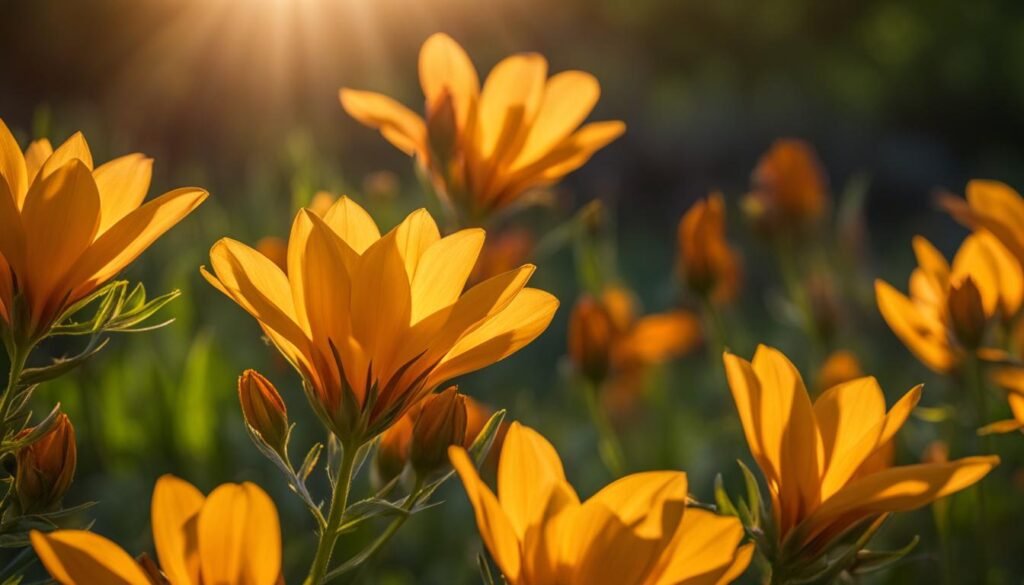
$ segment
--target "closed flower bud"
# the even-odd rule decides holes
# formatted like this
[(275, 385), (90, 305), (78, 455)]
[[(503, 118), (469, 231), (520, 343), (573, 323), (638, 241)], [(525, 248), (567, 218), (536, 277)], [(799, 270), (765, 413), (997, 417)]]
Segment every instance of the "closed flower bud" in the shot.
[(611, 345), (615, 334), (615, 326), (608, 311), (600, 302), (589, 296), (584, 296), (577, 303), (570, 317), (569, 328), (569, 354), (577, 370), (596, 384), (604, 380), (607, 376), (610, 364)]
[(842, 383), (863, 377), (864, 373), (857, 357), (850, 350), (836, 350), (829, 355), (819, 369), (817, 379), (818, 390), (822, 392)]
[(467, 418), (465, 397), (460, 394), (454, 385), (442, 392), (428, 397), (423, 403), (413, 429), (413, 439), (410, 456), (413, 467), (420, 477), (425, 477), (448, 463), (448, 447), (455, 445), (463, 445), (466, 437)]
[(419, 412), (420, 406), (416, 405), (413, 410), (402, 417), (391, 427), (382, 434), (376, 450), (375, 463), (375, 480), (381, 484), (385, 484), (401, 474), (409, 460), (411, 447), (413, 439), (413, 429), (416, 416)]
[(968, 277), (958, 284), (951, 285), (948, 297), (948, 310), (953, 331), (958, 341), (965, 347), (969, 349), (975, 349), (979, 347), (984, 337), (987, 319), (981, 295), (972, 278)]
[[(48, 432), (34, 442), (18, 451), (17, 455), (16, 490), (22, 513), (44, 512), (52, 509), (58, 505), (71, 485), (74, 475), (77, 457), (74, 428), (66, 415), (60, 414), (53, 426)], [(23, 436), (31, 432), (31, 428), (22, 432)]]
[(238, 385), (239, 399), (246, 424), (264, 443), (280, 454), (285, 452), (289, 426), (286, 406), (276, 389), (267, 379), (257, 372), (251, 369), (243, 372), (239, 379)]
[(749, 196), (752, 200), (746, 207), (757, 210), (755, 219), (761, 231), (774, 235), (784, 230), (799, 229), (814, 223), (823, 215), (827, 204), (827, 179), (813, 147), (802, 140), (790, 139), (779, 139), (760, 160), (753, 174), (752, 180), (753, 188)]
[(695, 204), (685, 213), (679, 224), (678, 230), (679, 262), (678, 271), (687, 287), (701, 297), (709, 299), (717, 303), (724, 303), (733, 299), (738, 291), (740, 276), (739, 257), (725, 239), (725, 205), (721, 193), (715, 193), (710, 197)]
[(445, 88), (436, 101), (430, 104), (426, 117), (427, 132), (432, 156), (435, 160), (441, 172), (445, 172), (447, 166), (453, 159), (456, 151), (458, 132), (456, 115), (451, 93)]

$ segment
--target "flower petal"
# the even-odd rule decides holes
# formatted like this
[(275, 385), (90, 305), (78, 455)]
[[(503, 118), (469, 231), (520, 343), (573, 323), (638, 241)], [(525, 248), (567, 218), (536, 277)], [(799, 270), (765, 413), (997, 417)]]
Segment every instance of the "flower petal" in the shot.
[(814, 412), (824, 449), (824, 466), (821, 482), (821, 498), (826, 499), (839, 490), (854, 474), (861, 465), (875, 451), (885, 424), (885, 397), (875, 377), (863, 377), (834, 387), (824, 392), (814, 403)]
[[(519, 541), (523, 540), (529, 530), (543, 524), (548, 514), (558, 512), (549, 508), (549, 502), (557, 484), (565, 484), (566, 480), (561, 461), (554, 447), (542, 436), (533, 429), (516, 422), (511, 423), (503, 441), (498, 472), (498, 496), (501, 507)], [(576, 505), (580, 502), (573, 492), (571, 497)]]
[(92, 171), (100, 194), (102, 212), (99, 233), (103, 233), (109, 228), (141, 205), (149, 189), (152, 173), (153, 160), (137, 153), (113, 159)]
[(946, 341), (944, 326), (940, 323), (930, 321), (928, 316), (921, 314), (911, 300), (884, 281), (876, 280), (875, 284), (876, 298), (879, 310), (892, 331), (920, 361), (933, 370), (939, 373), (947, 372), (956, 364), (957, 358)]
[(209, 194), (204, 190), (192, 188), (179, 188), (158, 197), (129, 213), (98, 237), (86, 251), (68, 277), (68, 283), (74, 290), (73, 298), (83, 296), (118, 273), (145, 251), (153, 242), (173, 227), (203, 202)]
[(345, 88), (341, 90), (339, 95), (342, 106), (351, 116), (366, 126), (379, 129), (384, 138), (408, 155), (424, 155), (427, 151), (425, 125), (421, 117), (391, 98), (378, 93), (354, 90)]
[(481, 537), (505, 578), (511, 583), (517, 583), (520, 577), (522, 562), (519, 542), (509, 520), (494, 494), (480, 478), (465, 449), (457, 446), (451, 446), (449, 450), (449, 456), (453, 466), (459, 475), (475, 513), (477, 525)]
[(460, 129), (466, 127), (471, 109), (478, 96), (480, 83), (476, 70), (464, 49), (449, 36), (443, 33), (435, 33), (424, 42), (419, 55), (419, 78), (426, 99), (428, 112), (446, 90), (450, 93), (456, 113)]
[(975, 456), (944, 463), (917, 464), (890, 468), (858, 479), (850, 483), (826, 501), (805, 520), (805, 541), (812, 539), (826, 529), (832, 522), (842, 519), (847, 522), (874, 514), (904, 511), (915, 509), (969, 487), (981, 479), (999, 463), (998, 456)]
[(423, 253), (418, 263), (412, 282), (413, 308), (410, 322), (414, 325), (425, 317), (453, 304), (457, 301), (476, 262), (484, 243), (485, 235), (483, 229), (465, 229), (441, 239), (428, 247)]
[(28, 180), (25, 160), (20, 147), (5, 123), (0, 118), (0, 180), (4, 181), (9, 192), (14, 196), (15, 200), (20, 202), (28, 188)]
[(513, 171), (534, 163), (546, 155), (580, 126), (596, 105), (600, 95), (600, 85), (593, 75), (580, 71), (566, 71), (553, 76), (547, 81), (541, 103), (522, 149), (518, 154), (512, 166)]
[(91, 532), (80, 530), (60, 530), (47, 534), (33, 530), (30, 536), (32, 545), (42, 564), (54, 579), (62, 585), (150, 585), (150, 581), (138, 563), (127, 553), (112, 541)]
[(506, 358), (534, 340), (547, 329), (560, 302), (553, 295), (537, 289), (525, 288), (502, 310), (461, 338), (430, 375), (427, 385), (431, 387), (442, 382), (487, 366)]
[(70, 290), (55, 290), (58, 284), (73, 270), (81, 268), (80, 258), (93, 241), (100, 219), (100, 205), (98, 192), (89, 169), (80, 160), (72, 160), (32, 185), (26, 198), (22, 214), (25, 236), (24, 286), (32, 308), (33, 318), (36, 322), (60, 309), (59, 305)]
[(84, 135), (80, 132), (76, 132), (57, 148), (44, 163), (40, 171), (40, 175), (44, 178), (68, 163), (75, 160), (80, 161), (87, 168), (91, 171), (94, 167), (92, 155)]
[(200, 585), (200, 569), (198, 543), (198, 515), (205, 501), (203, 494), (191, 484), (171, 475), (165, 475), (157, 480), (153, 493), (151, 513), (154, 543), (161, 568), (173, 585)]
[[(698, 508), (687, 508), (671, 544), (663, 550), (656, 574), (658, 579), (651, 585), (692, 585), (703, 584), (712, 585), (718, 582), (729, 570), (741, 573), (746, 567), (737, 547), (744, 536), (743, 526), (736, 517), (718, 515)], [(748, 555), (746, 563), (750, 560)]]
[(274, 503), (264, 491), (254, 484), (247, 482), (243, 484), (223, 484), (210, 493), (199, 515), (198, 522), (199, 548), (203, 583), (230, 583), (234, 585), (275, 585), (281, 574), (281, 538), (279, 520)]
[(370, 215), (360, 206), (347, 196), (341, 196), (323, 215), (324, 220), (338, 236), (358, 254), (364, 253), (366, 249), (380, 238), (380, 233), (378, 227)]
[(986, 180), (972, 180), (967, 184), (966, 195), (973, 217), (979, 226), (994, 234), (1016, 257), (1019, 261), (1024, 262), (1024, 199), (1013, 189), (1001, 182)]

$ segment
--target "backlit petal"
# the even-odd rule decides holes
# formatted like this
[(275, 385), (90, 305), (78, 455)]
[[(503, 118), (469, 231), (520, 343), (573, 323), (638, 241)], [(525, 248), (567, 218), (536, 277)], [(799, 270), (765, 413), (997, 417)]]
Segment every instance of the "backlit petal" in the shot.
[(928, 315), (922, 315), (912, 301), (884, 281), (876, 280), (875, 285), (876, 298), (880, 312), (893, 332), (922, 363), (937, 372), (942, 373), (950, 370), (956, 363), (956, 357), (946, 341), (945, 330), (941, 323), (930, 321)]
[(110, 161), (96, 168), (93, 173), (100, 195), (102, 212), (99, 233), (102, 233), (141, 205), (148, 191), (151, 179), (153, 160), (140, 154), (131, 154)]
[(511, 583), (518, 583), (520, 576), (522, 562), (519, 542), (508, 518), (493, 493), (480, 478), (467, 453), (462, 447), (453, 446), (449, 448), (449, 456), (453, 466), (460, 476), (468, 497), (474, 509), (478, 528), (482, 539), (506, 579)]
[(885, 396), (874, 377), (864, 377), (833, 387), (822, 394), (814, 403), (814, 413), (823, 444), (825, 465), (821, 489), (821, 498), (826, 499), (840, 489), (853, 475), (861, 465), (875, 451), (885, 423)]
[(343, 107), (352, 117), (367, 126), (379, 129), (384, 138), (408, 155), (424, 154), (426, 150), (426, 129), (422, 118), (393, 99), (378, 93), (348, 89), (341, 89), (340, 100)]
[(419, 55), (419, 78), (429, 109), (441, 96), (446, 89), (452, 97), (460, 129), (466, 126), (472, 103), (476, 100), (479, 92), (479, 80), (476, 70), (464, 49), (448, 35), (441, 33), (435, 33), (424, 42)]
[(583, 123), (598, 101), (600, 94), (599, 84), (593, 75), (580, 71), (565, 71), (551, 77), (547, 82), (541, 104), (523, 147), (513, 164), (513, 169), (523, 168), (537, 161), (558, 145)]
[(81, 132), (76, 132), (57, 148), (45, 162), (40, 172), (43, 177), (50, 175), (61, 167), (74, 160), (80, 161), (87, 168), (91, 171), (94, 166), (92, 155), (88, 145), (84, 136)]
[(513, 421), (504, 439), (498, 472), (498, 495), (501, 506), (518, 540), (522, 541), (528, 530), (543, 523), (549, 511), (548, 504), (555, 486), (566, 482), (560, 458), (552, 445), (536, 431)]
[(5, 123), (0, 118), (0, 180), (5, 181), (10, 192), (19, 202), (28, 188), (28, 182), (26, 164), (20, 147)]
[(324, 221), (357, 253), (361, 254), (372, 244), (380, 238), (380, 232), (372, 217), (360, 206), (347, 196), (341, 196), (326, 212), (323, 216)]
[(116, 544), (105, 538), (91, 532), (79, 530), (61, 530), (46, 534), (32, 530), (31, 537), (32, 545), (42, 564), (54, 579), (62, 585), (150, 585), (150, 581), (137, 562)]
[(251, 483), (223, 484), (210, 493), (199, 515), (198, 526), (200, 557), (203, 583), (241, 585), (275, 585), (281, 573), (281, 540), (279, 520), (274, 504), (263, 490)]
[(156, 483), (153, 494), (151, 511), (154, 543), (161, 568), (173, 585), (200, 585), (198, 539), (198, 516), (205, 500), (203, 494), (190, 483), (170, 475), (164, 475)]

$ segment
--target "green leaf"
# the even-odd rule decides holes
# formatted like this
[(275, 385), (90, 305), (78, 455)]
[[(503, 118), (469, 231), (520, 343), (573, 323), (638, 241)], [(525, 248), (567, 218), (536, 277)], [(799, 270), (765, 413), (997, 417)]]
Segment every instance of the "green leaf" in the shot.
[(889, 568), (901, 560), (915, 548), (920, 541), (920, 537), (915, 535), (911, 541), (902, 548), (892, 551), (874, 551), (862, 550), (857, 553), (854, 565), (851, 569), (852, 573), (860, 575), (875, 572)]
[(24, 369), (19, 380), (19, 385), (24, 387), (36, 385), (63, 375), (77, 367), (103, 349), (108, 344), (108, 339), (94, 336), (82, 352), (70, 358), (57, 358), (51, 365)]
[(738, 512), (729, 497), (724, 487), (723, 479), (721, 474), (717, 474), (714, 481), (714, 495), (717, 508), (722, 515), (737, 516)]

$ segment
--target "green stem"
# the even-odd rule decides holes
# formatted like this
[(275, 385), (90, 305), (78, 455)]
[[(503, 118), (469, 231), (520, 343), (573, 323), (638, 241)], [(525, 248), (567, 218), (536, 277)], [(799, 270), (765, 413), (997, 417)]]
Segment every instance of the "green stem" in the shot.
[[(978, 539), (977, 543), (980, 548), (977, 556), (979, 567), (978, 572), (981, 576), (980, 583), (989, 583), (989, 561), (991, 542), (991, 519), (985, 482), (977, 482), (973, 488), (975, 493), (978, 510)], [(988, 423), (988, 413), (986, 391), (986, 384), (983, 365), (979, 359), (972, 354), (966, 360), (964, 366), (965, 384), (974, 402), (974, 408), (976, 419), (973, 428), (977, 429)], [(994, 450), (990, 435), (981, 436), (981, 447), (985, 454), (992, 454)]]
[(625, 465), (624, 452), (619, 438), (599, 400), (599, 388), (588, 381), (585, 385), (584, 392), (590, 417), (598, 433), (599, 439), (599, 453), (604, 464), (613, 477), (621, 477), (624, 471)]
[(801, 314), (801, 319), (805, 334), (811, 339), (810, 372), (816, 372), (828, 349), (827, 342), (818, 327), (815, 319), (812, 305), (805, 285), (802, 280), (796, 256), (795, 247), (789, 241), (780, 243), (775, 247), (785, 287), (790, 300), (796, 305)]
[(16, 388), (21, 375), (25, 368), (32, 349), (31, 345), (27, 344), (23, 346), (15, 345), (10, 353), (10, 366), (7, 385), (0, 399), (0, 437), (5, 437), (7, 431), (5, 422), (8, 418), (7, 411), (11, 396), (16, 392)]
[(338, 537), (338, 531), (341, 525), (348, 502), (358, 448), (352, 445), (343, 446), (341, 465), (336, 478), (334, 491), (326, 526), (320, 534), (319, 542), (310, 572), (303, 585), (321, 585), (324, 581)]
[(421, 497), (422, 481), (418, 478), (416, 484), (402, 508), (405, 513), (401, 514), (391, 521), (384, 531), (365, 549), (358, 554), (360, 561), (356, 566), (352, 567), (347, 564), (333, 570), (326, 575), (323, 582), (327, 583), (354, 568), (365, 566), (364, 563), (371, 558), (385, 546), (404, 524), (411, 515), (412, 510)]
[(729, 349), (729, 335), (720, 311), (707, 296), (702, 296), (701, 300), (706, 322), (710, 325), (706, 328), (709, 330), (716, 353), (715, 358), (718, 359), (725, 350)]

